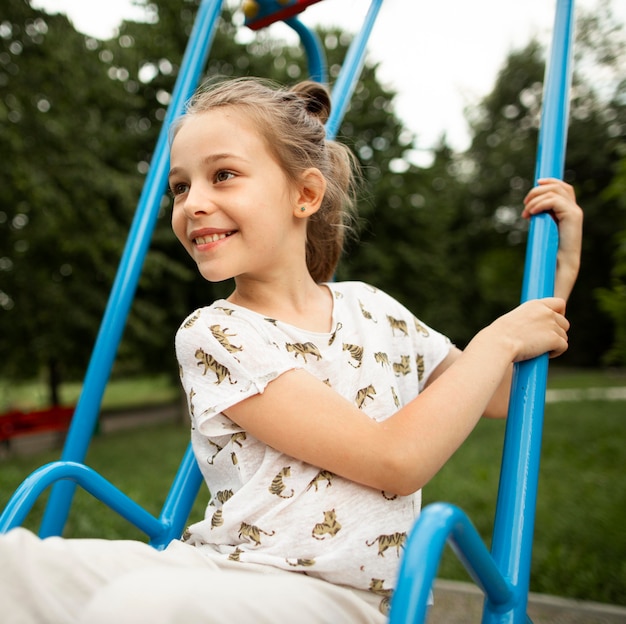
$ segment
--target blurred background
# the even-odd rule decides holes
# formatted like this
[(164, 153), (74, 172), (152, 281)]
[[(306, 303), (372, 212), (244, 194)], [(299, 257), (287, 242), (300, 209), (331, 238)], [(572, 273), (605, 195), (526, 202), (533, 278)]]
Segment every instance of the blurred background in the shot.
[[(122, 21), (109, 39), (100, 40), (76, 30), (65, 14), (49, 14), (21, 0), (5, 8), (0, 26), (0, 142), (3, 158), (0, 210), (0, 335), (2, 342), (1, 379), (46, 378), (50, 403), (59, 402), (60, 385), (83, 374), (180, 63), (197, 4), (195, 0), (156, 0), (145, 4), (143, 22)], [(348, 249), (337, 277), (364, 280), (384, 288), (462, 347), (479, 328), (518, 303), (527, 223), (519, 217), (523, 197), (532, 184), (545, 55), (545, 34), (553, 13), (545, 8), (540, 21), (523, 23), (529, 38), (502, 52), (489, 92), (464, 104), (464, 131), (449, 142), (441, 120), (432, 121), (439, 138), (423, 137), (398, 113), (393, 79), (380, 77), (380, 62), (373, 51), (338, 136), (356, 151), (365, 175), (359, 242)], [(566, 179), (574, 185), (586, 216), (582, 272), (567, 311), (572, 322), (570, 350), (558, 366), (592, 367), (623, 366), (626, 360), (626, 160), (624, 136), (626, 120), (625, 25), (606, 0), (578, 10), (575, 84), (572, 95)], [(176, 242), (169, 228), (169, 200), (164, 196), (162, 212), (116, 366), (116, 373), (175, 373), (171, 338), (184, 315), (230, 288), (204, 284)], [(238, 5), (227, 3), (207, 69), (207, 75), (264, 75), (289, 84), (306, 76), (303, 54), (298, 46), (275, 36), (275, 30), (245, 31)], [(351, 35), (347, 28), (319, 27), (328, 52), (331, 78), (335, 76)], [(415, 99), (443, 108), (446, 100), (421, 77)], [(409, 85), (412, 65), (439, 66), (436, 54), (402, 63)], [(483, 25), (473, 37), (471, 22), (465, 24), (475, 48), (487, 48)], [(398, 0), (382, 16), (402, 23)], [(452, 40), (437, 49), (453, 50), (456, 58), (464, 57)], [(351, 17), (355, 29), (363, 11)], [(496, 18), (487, 21), (497, 34)], [(326, 2), (314, 6), (319, 15)], [(329, 10), (330, 22), (340, 17)]]

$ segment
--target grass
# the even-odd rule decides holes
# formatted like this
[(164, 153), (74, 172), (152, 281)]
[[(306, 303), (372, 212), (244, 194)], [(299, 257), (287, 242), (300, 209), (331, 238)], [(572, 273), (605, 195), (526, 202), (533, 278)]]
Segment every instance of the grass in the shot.
[[(585, 401), (577, 403), (549, 403), (546, 408), (531, 577), (531, 591), (600, 602), (626, 605), (626, 533), (623, 528), (626, 505), (626, 450), (623, 442), (626, 429), (626, 403), (617, 401)], [(505, 422), (483, 420), (468, 440), (424, 490), (424, 504), (436, 501), (452, 502), (465, 510), (487, 544), (492, 533)], [(443, 578), (468, 580), (468, 576), (451, 551), (446, 548), (439, 574)]]
[[(122, 378), (114, 379), (108, 384), (102, 400), (102, 406), (104, 410), (163, 404), (175, 401), (179, 395), (179, 387), (167, 374), (155, 377), (137, 378)], [(13, 409), (19, 409), (23, 411), (47, 407), (47, 388), (43, 382), (36, 380), (23, 382), (0, 381), (0, 413)], [(81, 393), (82, 382), (64, 383), (61, 388), (61, 404), (66, 405), (75, 405)]]
[(622, 386), (626, 386), (626, 369), (600, 369), (594, 370), (582, 369), (560, 368), (552, 364), (549, 370), (548, 387), (552, 389), (560, 389)]
[[(158, 377), (132, 378), (115, 378), (110, 381), (103, 397), (102, 406), (104, 410), (161, 404), (175, 401), (179, 395), (179, 387), (170, 377), (163, 375)], [(563, 389), (582, 387), (597, 387), (626, 386), (626, 371), (621, 369), (609, 370), (582, 370), (562, 369), (552, 366), (550, 370), (549, 387)], [(24, 411), (42, 408), (47, 405), (47, 388), (41, 380), (18, 382), (0, 380), (0, 414), (11, 409), (20, 409)], [(61, 391), (61, 402), (65, 405), (74, 405), (78, 400), (83, 385), (79, 382), (62, 384)]]
[[(623, 528), (626, 505), (626, 448), (623, 441), (626, 428), (626, 404), (622, 401), (583, 401), (547, 404), (546, 410), (530, 591), (601, 602), (626, 605), (626, 532)], [(151, 512), (158, 513), (188, 440), (187, 426), (171, 424), (97, 436), (91, 445), (87, 462)], [(457, 453), (424, 490), (424, 504), (440, 500), (452, 502), (466, 511), (487, 543), (492, 530), (505, 422), (483, 420)], [(144, 537), (82, 491), (78, 492), (67, 527), (66, 535), (115, 539)], [(24, 477), (42, 464), (58, 458), (58, 449), (34, 455), (0, 461), (0, 510)], [(626, 384), (624, 373), (608, 375), (595, 372), (557, 370), (550, 375), (549, 388), (592, 387)], [(443, 578), (467, 580), (468, 576), (451, 551), (447, 548), (438, 575)], [(155, 396), (154, 382), (144, 381), (119, 392), (121, 398), (127, 390), (138, 402), (144, 390), (149, 397)], [(42, 499), (27, 520), (26, 527), (37, 529), (44, 504)], [(192, 513), (192, 519), (201, 519), (208, 496), (203, 492)]]

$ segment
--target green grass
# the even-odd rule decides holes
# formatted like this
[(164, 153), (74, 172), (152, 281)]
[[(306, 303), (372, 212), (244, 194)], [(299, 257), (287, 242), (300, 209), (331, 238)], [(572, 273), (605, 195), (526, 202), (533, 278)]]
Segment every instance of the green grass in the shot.
[[(107, 386), (102, 403), (103, 410), (153, 405), (174, 402), (179, 395), (179, 387), (171, 378), (165, 375), (155, 377), (138, 378), (134, 377), (113, 379)], [(13, 382), (0, 380), (0, 413), (13, 409), (29, 410), (47, 407), (47, 389), (44, 383), (40, 381)], [(61, 391), (61, 404), (66, 405), (75, 405), (79, 398), (82, 387), (82, 382), (62, 384)]]
[(602, 369), (592, 370), (582, 369), (560, 368), (552, 364), (549, 369), (548, 388), (559, 389), (602, 387), (626, 386), (626, 369)]
[[(102, 402), (103, 410), (161, 404), (175, 401), (179, 394), (178, 384), (165, 374), (161, 376), (140, 378), (114, 378), (108, 383)], [(550, 369), (549, 388), (607, 387), (614, 386), (626, 386), (626, 370), (617, 369), (611, 370), (595, 370), (561, 369), (552, 365)], [(13, 409), (25, 410), (43, 408), (47, 406), (47, 388), (41, 380), (18, 382), (0, 380), (0, 413)], [(80, 382), (62, 384), (61, 391), (61, 402), (65, 405), (74, 405), (79, 398), (82, 386)]]
[[(594, 601), (626, 605), (626, 532), (623, 528), (626, 508), (626, 403), (622, 401), (583, 401), (548, 404), (546, 410), (530, 591)], [(158, 513), (188, 440), (188, 426), (173, 424), (154, 426), (95, 437), (86, 462), (153, 513)], [(452, 502), (466, 511), (488, 544), (492, 530), (505, 422), (484, 420), (450, 461), (424, 490), (424, 504), (440, 500)], [(144, 537), (88, 495), (78, 491), (65, 535), (115, 539)], [(0, 510), (24, 477), (40, 465), (58, 458), (59, 450), (53, 450), (31, 456), (0, 460)], [(624, 373), (602, 374), (594, 371), (551, 371), (549, 387), (560, 388), (626, 385)], [(161, 380), (141, 380), (141, 383), (121, 385), (109, 390), (118, 407), (131, 404), (131, 400), (143, 404), (158, 393)], [(467, 580), (468, 576), (450, 550), (446, 549), (439, 575), (443, 578)], [(26, 526), (37, 529), (44, 504), (42, 499), (27, 519)], [(204, 490), (192, 513), (192, 519), (201, 519), (208, 495)]]
[[(531, 577), (531, 591), (587, 600), (626, 605), (626, 532), (624, 526), (626, 503), (626, 402), (583, 401), (549, 404), (546, 408)], [(483, 420), (468, 440), (424, 490), (424, 504), (436, 501), (452, 502), (465, 510), (483, 538), (488, 544), (492, 533), (505, 422)], [(468, 576), (450, 549), (446, 549), (439, 575), (444, 578), (468, 580)]]

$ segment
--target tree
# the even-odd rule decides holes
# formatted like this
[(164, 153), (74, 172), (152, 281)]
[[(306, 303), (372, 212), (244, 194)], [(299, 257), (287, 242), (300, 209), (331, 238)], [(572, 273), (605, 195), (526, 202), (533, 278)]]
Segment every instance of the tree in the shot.
[[(83, 373), (171, 94), (199, 0), (153, 0), (150, 23), (126, 22), (112, 40), (103, 42), (75, 33), (65, 18), (33, 10), (25, 1), (13, 3), (0, 26), (0, 118), (0, 144), (7, 164), (0, 173), (6, 191), (0, 203), (1, 274), (0, 329), (9, 355), (0, 365), (2, 375), (24, 378), (49, 370), (52, 400), (56, 402), (59, 376)], [(360, 245), (350, 244), (337, 273), (340, 279), (360, 279), (381, 286), (462, 346), (481, 327), (518, 302), (526, 224), (518, 219), (522, 197), (531, 185), (544, 62), (540, 45), (533, 42), (508, 58), (491, 94), (469, 112), (474, 141), (466, 154), (454, 154), (442, 139), (430, 167), (420, 168), (410, 162), (414, 139), (393, 112), (394, 93), (377, 82), (376, 66), (367, 62), (338, 137), (352, 146), (362, 165), (365, 183), (361, 196)], [(567, 172), (587, 213), (583, 272), (569, 308), (574, 327), (570, 358), (573, 363), (595, 364), (612, 343), (614, 331), (610, 321), (620, 309), (610, 295), (621, 259), (613, 232), (626, 228), (626, 218), (619, 193), (605, 194), (623, 154), (619, 150), (624, 124), (623, 86), (609, 94), (591, 89), (588, 74), (581, 73), (574, 92)], [(170, 231), (166, 195), (116, 364), (117, 373), (173, 370), (172, 337), (185, 313), (229, 292), (230, 284), (209, 285), (201, 278)], [(301, 49), (273, 39), (263, 30), (245, 43), (235, 36), (233, 17), (227, 8), (220, 20), (205, 77), (259, 75), (289, 84), (306, 77), (305, 60)], [(351, 37), (333, 28), (319, 32), (327, 49), (332, 84)], [(590, 47), (619, 77), (619, 37), (602, 35), (603, 46)], [(583, 42), (594, 32), (613, 32), (613, 21), (595, 16), (582, 24)], [(601, 304), (589, 295), (599, 287)]]
[(0, 80), (3, 96), (0, 100), (0, 145), (5, 159), (0, 178), (4, 191), (0, 206), (0, 225), (2, 286), (0, 324), (8, 355), (0, 365), (3, 375), (25, 378), (47, 369), (50, 382), (50, 403), (59, 403), (58, 384), (61, 373), (71, 374), (84, 369), (88, 346), (93, 341), (128, 222), (132, 198), (137, 192), (137, 180), (121, 168), (116, 151), (116, 137), (120, 136), (119, 115), (122, 94), (110, 88), (93, 41), (75, 32), (65, 17), (45, 15), (21, 1), (6, 8), (0, 28)]
[[(610, 286), (598, 289), (595, 293), (600, 309), (612, 319), (615, 329), (615, 337), (611, 347), (604, 357), (604, 363), (611, 365), (626, 365), (626, 230), (622, 230), (615, 235), (616, 246), (614, 254), (615, 263), (612, 270)], [(606, 193), (621, 203), (622, 210), (626, 212), (626, 157), (620, 161), (620, 169), (611, 186)]]
[[(16, 3), (2, 26), (3, 59), (10, 58), (3, 85), (7, 108), (1, 112), (9, 122), (0, 131), (3, 150), (11, 164), (1, 172), (6, 190), (0, 225), (3, 248), (12, 250), (0, 260), (3, 276), (0, 323), (9, 356), (1, 366), (3, 375), (24, 378), (49, 370), (51, 402), (57, 402), (61, 372), (67, 379), (84, 371), (131, 219), (165, 113), (198, 1), (162, 0), (150, 4), (155, 15), (151, 23), (124, 23), (115, 38), (102, 42), (76, 33), (65, 18), (35, 11), (25, 2)], [(172, 370), (172, 336), (185, 313), (224, 293), (224, 285), (211, 286), (201, 279), (171, 233), (168, 216), (168, 198), (164, 197), (162, 215), (157, 225), (116, 364), (117, 373), (141, 370)], [(262, 75), (289, 84), (307, 76), (301, 49), (272, 39), (264, 31), (248, 43), (237, 43), (229, 11), (221, 17), (206, 76)], [(353, 136), (364, 155), (371, 148), (374, 156), (367, 158), (371, 178), (382, 176), (399, 148), (394, 147), (401, 125), (395, 117), (387, 124), (392, 96), (376, 85), (373, 68), (368, 68), (369, 76), (360, 84), (351, 115), (359, 129)], [(333, 77), (349, 41), (341, 32), (322, 33), (331, 52)], [(78, 58), (62, 82), (56, 79), (59, 70)], [(362, 122), (364, 109), (371, 115), (370, 123)]]
[[(595, 78), (601, 69), (616, 72), (623, 66), (623, 48), (617, 35), (621, 31), (613, 19), (607, 5), (605, 14), (583, 16), (579, 28), (580, 35), (577, 44), (579, 58), (572, 93), (570, 126), (564, 178), (575, 186), (579, 203), (585, 209), (585, 228), (582, 266), (578, 282), (568, 306), (568, 316), (572, 323), (569, 351), (562, 361), (577, 365), (597, 365), (613, 341), (613, 328), (609, 318), (593, 297), (594, 289), (608, 287), (615, 249), (612, 233), (625, 227), (625, 214), (616, 196), (605, 193), (612, 181), (621, 153), (625, 101), (617, 79), (609, 80), (598, 89)], [(522, 199), (532, 182), (541, 98), (544, 60), (541, 46), (532, 41), (526, 48), (509, 56), (492, 92), (469, 115), (474, 140), (466, 156), (472, 161), (474, 171), (469, 188), (475, 205), (479, 207), (483, 226), (473, 258), (481, 302), (493, 302), (493, 315), (515, 304), (514, 289), (503, 288), (512, 266), (522, 267), (525, 224), (519, 217)], [(601, 40), (601, 47), (590, 44)], [(596, 59), (598, 49), (603, 53)]]

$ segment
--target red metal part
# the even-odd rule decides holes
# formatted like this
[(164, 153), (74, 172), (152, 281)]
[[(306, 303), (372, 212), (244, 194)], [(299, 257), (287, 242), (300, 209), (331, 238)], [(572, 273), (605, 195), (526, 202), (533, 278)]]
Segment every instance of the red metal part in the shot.
[[(277, 21), (288, 19), (302, 12), (309, 6), (322, 0), (282, 0), (284, 1), (276, 0), (267, 1), (259, 0), (248, 0), (244, 5), (244, 12), (246, 15), (245, 25), (253, 30), (258, 30), (267, 26)], [(247, 16), (253, 9), (255, 4), (257, 11), (255, 15)]]

